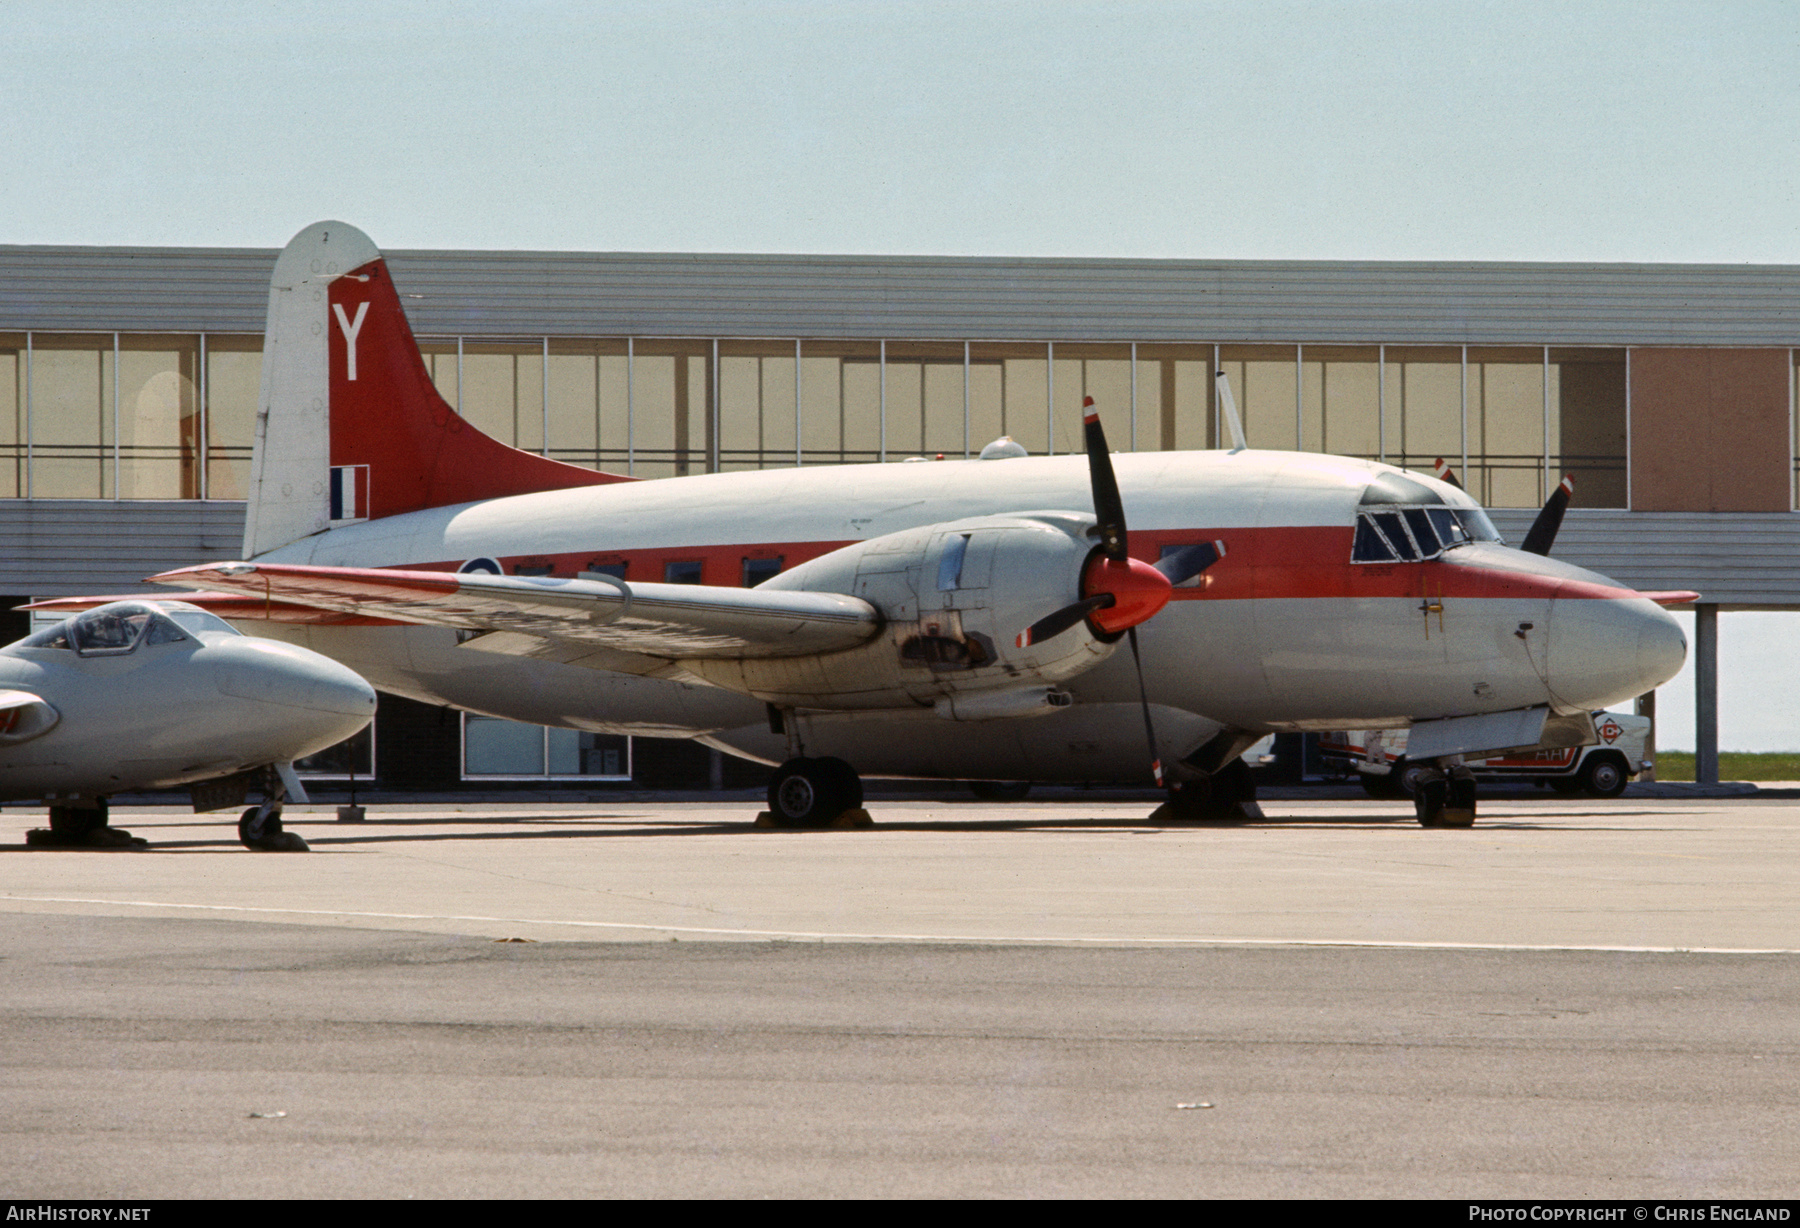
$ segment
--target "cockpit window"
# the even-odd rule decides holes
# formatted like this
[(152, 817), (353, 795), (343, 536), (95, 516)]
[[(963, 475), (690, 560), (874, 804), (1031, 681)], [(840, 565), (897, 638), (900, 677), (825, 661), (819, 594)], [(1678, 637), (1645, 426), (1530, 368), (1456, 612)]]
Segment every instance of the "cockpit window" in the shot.
[(183, 641), (190, 638), (174, 620), (153, 606), (140, 603), (112, 603), (85, 612), (52, 627), (44, 629), (21, 641), (22, 647), (72, 649), (82, 656), (109, 656), (129, 654), (142, 644), (154, 644)]
[(1383, 509), (1365, 509), (1359, 513), (1353, 547), (1353, 563), (1382, 563), (1423, 561), (1438, 557), (1448, 550), (1477, 541), (1500, 542), (1500, 536), (1480, 509), (1439, 507), (1402, 507)]
[(197, 634), (202, 632), (217, 633), (241, 637), (241, 632), (222, 619), (196, 606), (171, 602), (162, 604), (161, 608), (173, 621), (186, 631)]

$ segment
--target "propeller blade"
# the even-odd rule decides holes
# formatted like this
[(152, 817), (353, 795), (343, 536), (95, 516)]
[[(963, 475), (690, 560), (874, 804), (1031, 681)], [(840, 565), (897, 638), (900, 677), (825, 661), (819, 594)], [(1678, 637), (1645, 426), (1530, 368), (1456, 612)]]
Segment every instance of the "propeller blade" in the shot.
[(1435, 468), (1435, 477), (1459, 489), (1463, 489), (1461, 482), (1457, 478), (1455, 471), (1445, 458), (1437, 457)]
[(1109, 559), (1120, 563), (1127, 558), (1125, 517), (1122, 501), (1094, 398), (1084, 397), (1084, 434), (1089, 463), (1092, 492), (1103, 553)]
[(1572, 476), (1564, 476), (1534, 521), (1521, 546), (1522, 551), (1544, 556), (1549, 554), (1571, 499), (1573, 488)]
[(1016, 638), (1016, 646), (1023, 648), (1045, 641), (1071, 628), (1097, 610), (1112, 606), (1116, 600), (1115, 594), (1109, 592), (1097, 594), (1062, 608), (1031, 625)]
[(1154, 567), (1166, 577), (1172, 586), (1180, 584), (1197, 576), (1225, 556), (1226, 546), (1223, 540), (1183, 547), (1159, 560)]
[(1142, 711), (1153, 775), (1158, 788), (1165, 786), (1165, 780), (1156, 741), (1144, 679), (1138, 638), (1135, 625), (1127, 633), (1136, 670)]

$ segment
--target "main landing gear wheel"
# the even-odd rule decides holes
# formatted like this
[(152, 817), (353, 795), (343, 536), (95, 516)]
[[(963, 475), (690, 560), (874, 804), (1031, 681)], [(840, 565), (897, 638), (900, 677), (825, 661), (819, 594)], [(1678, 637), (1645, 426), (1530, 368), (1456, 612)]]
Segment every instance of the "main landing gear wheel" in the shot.
[(1413, 798), (1416, 816), (1421, 826), (1466, 828), (1474, 824), (1476, 801), (1476, 781), (1466, 767), (1456, 767), (1447, 776), (1439, 770), (1419, 771), (1414, 781)]
[(283, 827), (280, 807), (266, 804), (247, 808), (240, 818), (238, 825), (239, 840), (248, 848), (259, 851), (309, 851), (307, 844), (298, 834), (286, 832)]
[(25, 842), (33, 847), (108, 849), (142, 849), (148, 847), (148, 841), (132, 836), (129, 831), (109, 826), (106, 800), (102, 799), (94, 806), (52, 805), (49, 809), (49, 827), (29, 830)]
[(1238, 757), (1210, 776), (1180, 781), (1171, 788), (1169, 799), (1150, 818), (1159, 821), (1216, 822), (1243, 822), (1256, 817), (1256, 812), (1245, 809), (1255, 803), (1256, 787), (1248, 765)]
[(778, 768), (769, 783), (767, 797), (769, 811), (778, 825), (800, 828), (824, 827), (848, 810), (861, 808), (863, 800), (862, 781), (848, 762), (834, 757), (812, 758), (801, 757), (787, 761)]

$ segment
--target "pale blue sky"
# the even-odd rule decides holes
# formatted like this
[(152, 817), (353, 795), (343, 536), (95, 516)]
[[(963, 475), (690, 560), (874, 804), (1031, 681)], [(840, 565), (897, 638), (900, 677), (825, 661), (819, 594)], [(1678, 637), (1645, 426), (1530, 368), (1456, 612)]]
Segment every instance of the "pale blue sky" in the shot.
[(352, 221), (389, 247), (1230, 257), (1799, 262), (1800, 5), (1789, 3), (1128, 3), (567, 2), (239, 3), (163, 0), (155, 5), (7, 0), (0, 51), (0, 210), (6, 242), (275, 245), (322, 215)]
[[(1800, 3), (1707, 2), (1303, 3), (656, 2), (241, 2), (162, 0), (155, 5), (7, 0), (0, 4), (0, 243), (278, 246), (308, 222), (331, 216), (358, 224), (383, 247), (1229, 258), (1800, 262)], [(1731, 749), (1800, 749), (1800, 657), (1791, 616), (1724, 615), (1722, 744)], [(1692, 746), (1691, 684), (1679, 679), (1661, 699), (1664, 746)]]

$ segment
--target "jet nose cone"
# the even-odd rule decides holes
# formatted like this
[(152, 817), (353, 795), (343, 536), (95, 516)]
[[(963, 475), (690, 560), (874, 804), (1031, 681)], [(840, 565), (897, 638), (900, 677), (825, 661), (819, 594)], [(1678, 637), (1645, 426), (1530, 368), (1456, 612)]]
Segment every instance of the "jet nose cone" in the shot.
[(218, 689), (224, 694), (275, 705), (349, 717), (372, 718), (377, 701), (373, 688), (357, 673), (324, 656), (293, 645), (247, 637), (214, 646), (224, 658), (216, 677)]

